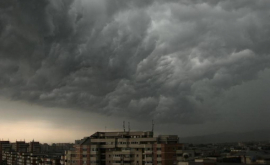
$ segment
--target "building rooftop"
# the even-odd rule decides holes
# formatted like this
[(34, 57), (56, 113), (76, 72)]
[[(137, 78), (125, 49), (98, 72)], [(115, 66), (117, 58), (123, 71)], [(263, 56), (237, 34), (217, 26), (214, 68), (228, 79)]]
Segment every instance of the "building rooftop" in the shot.
[(90, 136), (92, 138), (107, 138), (124, 137), (131, 137), (146, 138), (153, 137), (153, 132), (151, 131), (145, 131), (147, 132), (139, 131), (133, 131), (135, 132), (129, 131), (118, 131), (116, 132), (97, 132)]

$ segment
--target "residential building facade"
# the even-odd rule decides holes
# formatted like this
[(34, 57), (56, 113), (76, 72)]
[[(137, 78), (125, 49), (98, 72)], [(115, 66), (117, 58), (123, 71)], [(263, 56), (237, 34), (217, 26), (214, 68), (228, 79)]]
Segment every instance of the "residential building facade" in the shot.
[(152, 131), (144, 132), (131, 132), (97, 132), (92, 135), (81, 140), (76, 143), (73, 150), (66, 151), (65, 155), (62, 159), (61, 164), (66, 165), (76, 165), (74, 164), (83, 165), (168, 165), (177, 164), (177, 153), (183, 149), (183, 144), (178, 143), (178, 136), (174, 135), (162, 136), (154, 137)]

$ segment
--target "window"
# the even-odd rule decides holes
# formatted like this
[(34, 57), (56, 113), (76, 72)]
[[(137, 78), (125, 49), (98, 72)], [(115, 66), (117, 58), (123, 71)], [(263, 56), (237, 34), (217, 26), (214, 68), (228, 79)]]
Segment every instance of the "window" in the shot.
[(98, 148), (91, 148), (91, 151), (98, 151)]

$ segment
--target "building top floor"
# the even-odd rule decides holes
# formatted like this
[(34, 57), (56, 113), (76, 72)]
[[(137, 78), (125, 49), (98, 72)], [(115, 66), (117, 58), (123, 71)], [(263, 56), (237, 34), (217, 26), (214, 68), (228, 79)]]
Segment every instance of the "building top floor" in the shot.
[(90, 136), (80, 140), (76, 140), (75, 143), (76, 147), (78, 145), (131, 145), (150, 144), (176, 144), (180, 141), (177, 135), (159, 135), (158, 137), (154, 137), (152, 131), (145, 132), (139, 131), (135, 132), (97, 132)]
[(11, 142), (7, 141), (1, 141), (0, 139), (0, 145), (3, 144), (9, 144)]
[(136, 131), (132, 132), (128, 131), (121, 131), (123, 132), (119, 131), (121, 132), (97, 132), (90, 136), (92, 138), (152, 138), (153, 136), (153, 132), (151, 131), (145, 131), (147, 132), (140, 131)]

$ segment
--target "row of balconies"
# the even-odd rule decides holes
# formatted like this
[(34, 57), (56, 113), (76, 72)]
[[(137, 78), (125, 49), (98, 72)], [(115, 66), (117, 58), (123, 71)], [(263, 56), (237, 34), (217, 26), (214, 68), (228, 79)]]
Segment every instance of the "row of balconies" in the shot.
[(121, 144), (117, 143), (119, 144), (114, 145), (116, 144), (108, 144), (100, 145), (100, 148), (115, 148), (115, 146), (119, 147), (123, 147), (123, 148), (128, 146), (132, 148), (140, 148), (141, 149), (146, 148), (150, 148), (148, 147), (152, 148), (152, 144)]
[[(30, 160), (25, 161), (20, 159), (7, 159), (7, 164), (14, 165), (14, 164), (21, 165), (25, 164), (25, 163), (30, 165), (35, 163), (38, 164), (41, 162), (39, 160), (31, 161), (33, 160), (29, 161)], [(42, 164), (53, 164), (51, 163), (55, 161), (53, 160), (47, 159), (42, 161), (45, 162)]]
[(113, 165), (131, 165), (131, 163), (113, 163)]
[(151, 150), (147, 150), (143, 153), (146, 154), (152, 154), (154, 152)]
[(127, 157), (129, 158), (125, 157), (121, 158), (123, 157), (113, 157), (113, 160), (117, 160), (115, 161), (119, 160), (120, 162), (120, 160), (129, 161), (135, 159), (132, 157)]
[[(113, 165), (136, 165), (136, 163), (113, 163)], [(146, 163), (144, 164), (146, 165), (153, 165), (153, 163), (148, 163), (150, 162)]]

